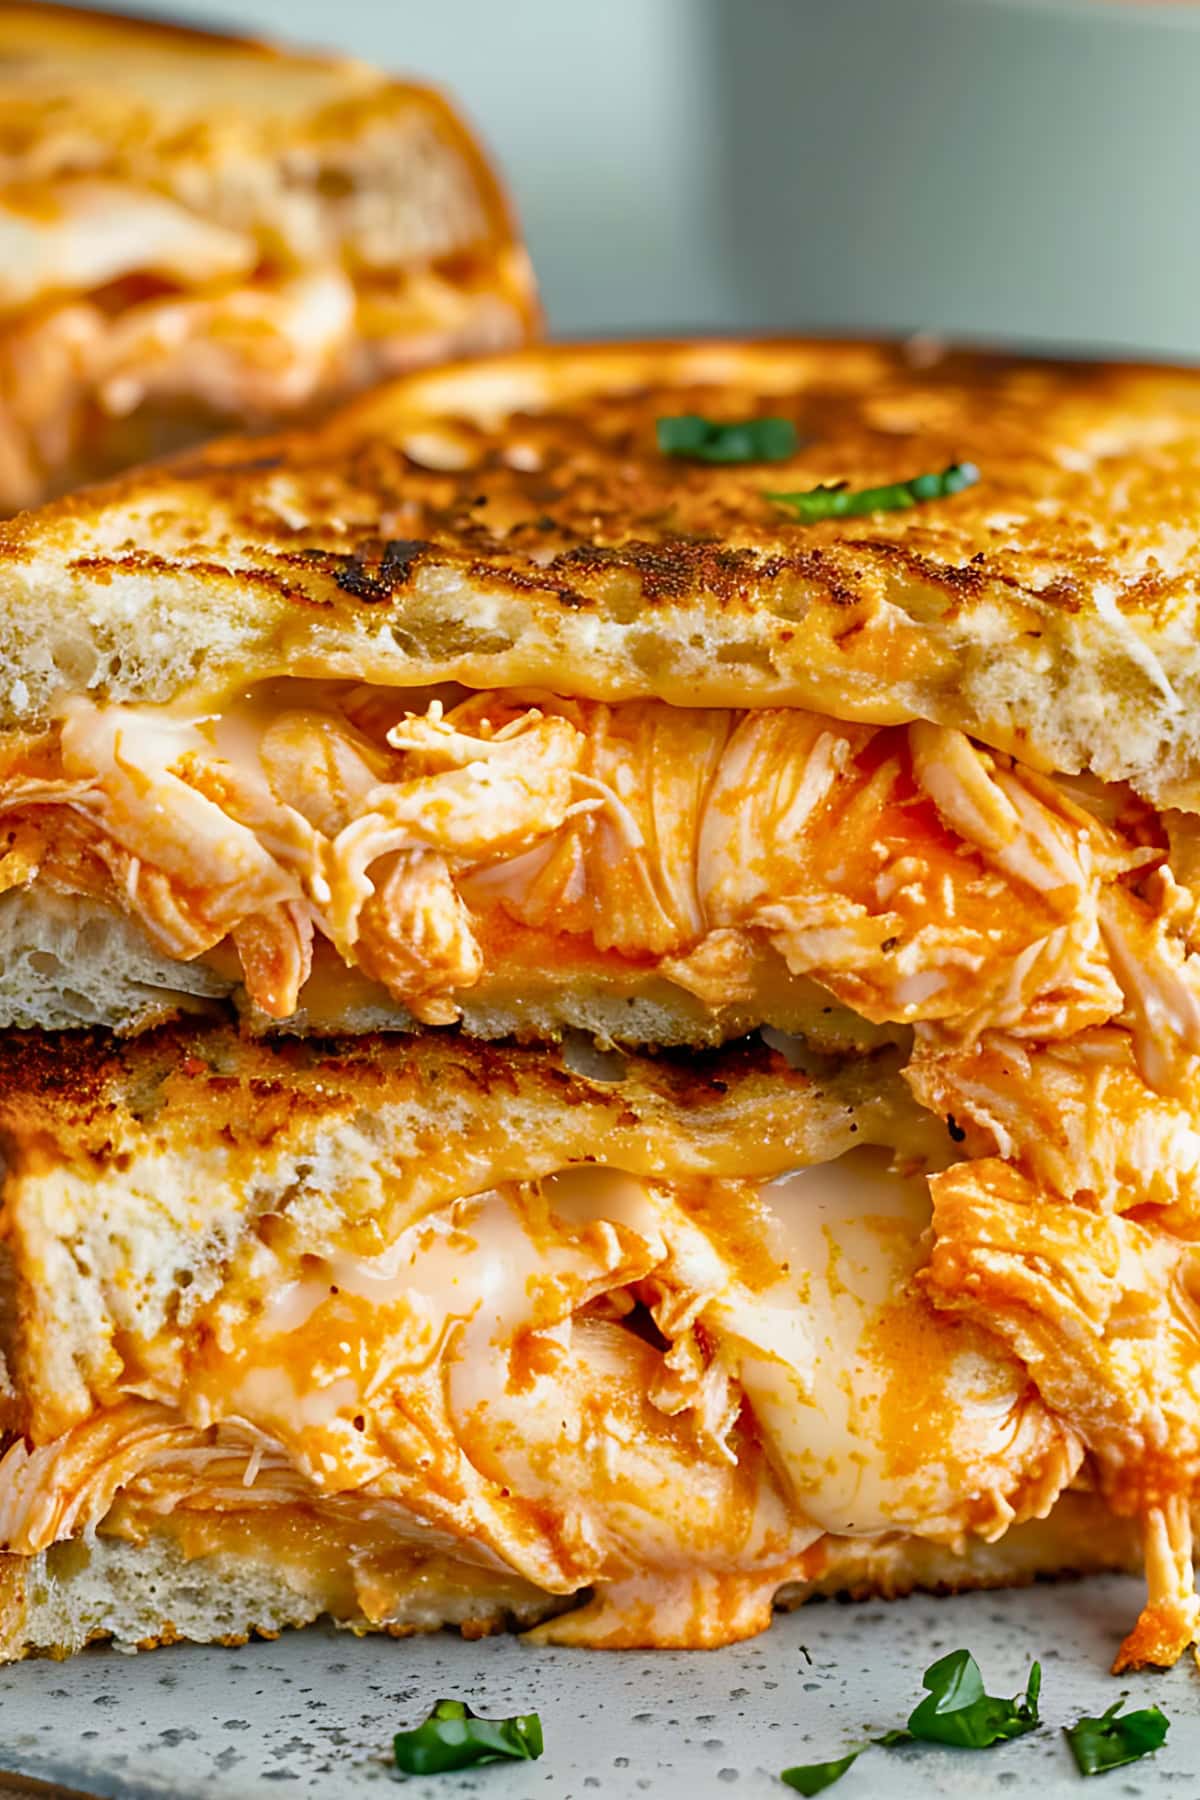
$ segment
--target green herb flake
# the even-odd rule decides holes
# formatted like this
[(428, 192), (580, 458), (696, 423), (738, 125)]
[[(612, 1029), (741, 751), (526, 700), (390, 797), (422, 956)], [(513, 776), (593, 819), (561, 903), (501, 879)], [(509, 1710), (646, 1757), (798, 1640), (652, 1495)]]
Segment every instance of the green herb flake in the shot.
[(922, 474), (908, 480), (868, 489), (852, 490), (844, 483), (830, 484), (799, 492), (765, 492), (764, 498), (793, 511), (800, 523), (811, 523), (827, 519), (906, 509), (923, 502), (952, 496), (979, 482), (980, 472), (973, 463), (955, 463), (939, 473)]
[[(1041, 1723), (1038, 1709), (1041, 1681), (1040, 1663), (1032, 1663), (1024, 1695), (1008, 1700), (986, 1695), (980, 1669), (970, 1653), (962, 1648), (940, 1659), (925, 1671), (922, 1684), (928, 1692), (912, 1712), (905, 1728), (894, 1728), (834, 1761), (790, 1768), (780, 1773), (780, 1780), (803, 1795), (815, 1795), (838, 1781), (869, 1746), (888, 1748), (917, 1741), (981, 1750), (1030, 1732)], [(1084, 1724), (1099, 1725), (1103, 1721), (1080, 1721)]]
[(822, 1792), (840, 1779), (856, 1761), (862, 1751), (854, 1750), (839, 1759), (823, 1763), (797, 1766), (782, 1771), (779, 1780), (803, 1796), (812, 1796)]
[(503, 1760), (533, 1760), (542, 1756), (544, 1745), (540, 1718), (536, 1713), (495, 1720), (479, 1718), (463, 1701), (442, 1698), (420, 1726), (395, 1734), (393, 1745), (395, 1764), (403, 1773), (412, 1775), (440, 1773)]
[(797, 431), (791, 421), (780, 417), (762, 417), (734, 423), (717, 423), (695, 413), (659, 418), (656, 422), (657, 447), (665, 455), (711, 463), (739, 464), (782, 461), (794, 454), (799, 442)]
[[(910, 1716), (906, 1731), (912, 1739), (974, 1749), (984, 1749), (1027, 1733), (1041, 1724), (1038, 1709), (1041, 1679), (1040, 1664), (1033, 1662), (1024, 1695), (1009, 1700), (986, 1695), (979, 1667), (969, 1652), (962, 1648), (942, 1658), (923, 1673), (923, 1686), (929, 1691)], [(891, 1733), (888, 1740), (897, 1742), (897, 1734)]]
[(1120, 1715), (1126, 1696), (1122, 1695), (1101, 1717), (1084, 1717), (1064, 1730), (1081, 1776), (1093, 1776), (1134, 1762), (1158, 1750), (1166, 1739), (1170, 1722), (1157, 1705)]

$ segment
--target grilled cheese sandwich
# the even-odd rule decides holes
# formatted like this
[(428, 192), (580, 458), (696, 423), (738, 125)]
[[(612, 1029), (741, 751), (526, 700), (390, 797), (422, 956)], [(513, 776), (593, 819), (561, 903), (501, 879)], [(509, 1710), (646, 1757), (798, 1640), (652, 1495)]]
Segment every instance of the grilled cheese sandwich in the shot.
[(530, 270), (494, 173), (451, 105), (430, 89), (390, 81), (354, 61), (308, 56), (144, 20), (16, 1), (0, 8), (0, 507), (7, 511), (225, 428), (295, 417), (344, 393), (426, 361), (520, 343), (536, 329), (537, 310)]
[[(1200, 488), (1200, 378), (1170, 371), (1060, 367), (846, 345), (559, 348), (406, 378), (303, 434), (230, 442), (17, 521), (1, 531), (0, 993), (13, 1034), (0, 1046), (9, 1440), (0, 1471), (8, 1650), (237, 1632), (327, 1610), (355, 1628), (523, 1622), (554, 1642), (711, 1645), (763, 1628), (775, 1600), (1143, 1563), (1149, 1593), (1117, 1664), (1172, 1663), (1198, 1635), (1191, 1517), (1200, 1467), (1200, 1331), (1195, 1316), (1200, 1028), (1193, 545), (1179, 521)], [(691, 462), (662, 448), (659, 419), (790, 420), (795, 449), (769, 466)], [(134, 1567), (175, 1595), (188, 1566), (245, 1573), (244, 1602), (178, 1618), (140, 1587), (123, 1612), (105, 1582)], [(817, 502), (813, 519), (783, 518), (778, 494)], [(129, 1035), (45, 1036), (85, 1020)], [(921, 473), (975, 465), (974, 487)]]

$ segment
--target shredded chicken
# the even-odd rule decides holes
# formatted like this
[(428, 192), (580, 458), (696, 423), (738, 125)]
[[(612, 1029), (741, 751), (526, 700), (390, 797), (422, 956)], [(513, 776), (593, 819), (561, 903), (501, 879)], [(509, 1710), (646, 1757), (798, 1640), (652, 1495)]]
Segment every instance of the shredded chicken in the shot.
[(1186, 1522), (1188, 1499), (1200, 1479), (1200, 1312), (1195, 1299), (1200, 1274), (1196, 1245), (1162, 1228), (1152, 1214), (1145, 1221), (1103, 1209), (1097, 1198), (1054, 1201), (1006, 1162), (984, 1160), (961, 1165), (934, 1178), (934, 1244), (928, 1268), (919, 1279), (937, 1306), (984, 1320), (1024, 1363), (1047, 1402), (1079, 1431), (1103, 1492), (1116, 1511), (1138, 1513), (1146, 1536), (1150, 1594), (1147, 1608), (1118, 1659), (1118, 1667), (1172, 1662), (1195, 1636), (1200, 1623)]
[(1186, 1233), (1200, 1225), (1200, 1124), (1188, 1097), (1149, 1090), (1138, 1068), (1130, 1033), (1112, 1027), (1087, 1031), (1059, 1044), (1037, 1045), (1008, 1034), (988, 1032), (970, 1047), (946, 1047), (922, 1030), (906, 1076), (919, 1102), (969, 1133), (979, 1155), (1001, 1155), (1034, 1181), (1041, 1192), (1069, 1199), (1082, 1197), (1103, 1208), (1121, 1211), (1154, 1205), (1158, 1221)]
[(934, 1240), (928, 1267), (919, 1277), (937, 1306), (975, 1316), (1011, 1345), (1050, 1405), (1071, 1421), (1087, 1445), (1105, 1491), (1121, 1511), (1157, 1506), (1172, 1492), (1188, 1491), (1200, 1476), (1200, 1313), (1192, 1296), (1200, 1274), (1200, 1249), (1164, 1231), (1081, 1198), (1047, 1204), (1044, 1192), (1005, 1161), (984, 1159), (955, 1166), (932, 1178)]
[(425, 1024), (454, 1024), (459, 1012), (451, 994), (476, 984), (483, 971), (483, 956), (473, 933), (469, 913), (455, 886), (446, 857), (435, 851), (411, 848), (393, 851), (375, 865), (372, 890), (359, 913), (356, 959), (366, 973), (403, 997), (415, 1017)]
[[(170, 202), (147, 193), (114, 232), (103, 218), (85, 240), (76, 231), (51, 246), (64, 285), (56, 290), (50, 262), (34, 274), (42, 301), (9, 318), (0, 337), (0, 510), (36, 504), (80, 458), (84, 467), (108, 421), (124, 419), (148, 404), (176, 411), (188, 437), (200, 436), (205, 422), (259, 423), (286, 418), (326, 397), (456, 353), (505, 347), (522, 335), (520, 308), (503, 262), (486, 261), (473, 275), (460, 268), (393, 270), (388, 282), (361, 282), (334, 262), (276, 276), (257, 273), (257, 252), (230, 233), (188, 215), (184, 231)], [(114, 312), (93, 288), (74, 289), (71, 283), (120, 279), (131, 226), (142, 238), (151, 223), (159, 240), (148, 261), (140, 260), (134, 280), (157, 274), (184, 284), (135, 299)], [(11, 277), (27, 259), (8, 258), (6, 284), (18, 298), (29, 283)], [(0, 242), (14, 238), (13, 220), (0, 211)]]
[(501, 731), (473, 736), (457, 731), (438, 711), (431, 718), (408, 720), (387, 735), (394, 747), (410, 754), (418, 772), (378, 786), (365, 796), (360, 813), (333, 840), (330, 862), (330, 932), (339, 949), (351, 952), (357, 939), (360, 910), (375, 889), (368, 872), (373, 864), (398, 852), (424, 847), (453, 857), (458, 866), (520, 854), (561, 827), (572, 803), (572, 777), (581, 756), (579, 734), (568, 722), (531, 711)]
[[(300, 1004), (315, 932), (427, 1023), (450, 1023), (514, 925), (541, 936), (549, 968), (575, 944), (649, 964), (715, 1009), (757, 993), (768, 954), (869, 1022), (915, 1028), (908, 1080), (919, 1103), (945, 1120), (961, 1160), (933, 1176), (932, 1237), (890, 1279), (910, 1310), (877, 1330), (910, 1370), (890, 1403), (896, 1421), (962, 1387), (912, 1490), (856, 1502), (851, 1521), (946, 1535), (1000, 1535), (1014, 1519), (1044, 1512), (1081, 1467), (1114, 1509), (1141, 1519), (1151, 1596), (1123, 1660), (1172, 1660), (1198, 1629), (1185, 1511), (1200, 1482), (1200, 1130), (1193, 1097), (1200, 1072), (1200, 859), (1191, 822), (1082, 779), (1057, 781), (933, 725), (872, 729), (787, 709), (738, 714), (499, 692), (408, 713), (378, 690), (328, 687), (314, 706), (254, 698), (242, 710), (195, 723), (74, 699), (56, 730), (6, 745), (0, 758), (1, 883), (50, 881), (121, 904), (181, 957), (232, 942), (253, 1000), (279, 1018)], [(710, 1521), (751, 1476), (743, 1420), (770, 1443), (769, 1505), (811, 1523), (829, 1504), (812, 1441), (843, 1402), (814, 1388), (802, 1354), (778, 1350), (791, 1302), (749, 1293), (689, 1213), (654, 1190), (618, 1215), (575, 1217), (574, 1250), (593, 1272), (566, 1282), (527, 1340), (475, 1346), (474, 1405), (449, 1418), (448, 1344), (426, 1307), (386, 1433), (350, 1437), (352, 1477), (415, 1506), (401, 1469), (437, 1470), (439, 1529), (470, 1534), (513, 1561), (513, 1507), (492, 1490), (536, 1488), (527, 1525), (562, 1476), (595, 1497), (621, 1460), (600, 1446), (619, 1419), (641, 1458), (639, 1481), (687, 1489), (702, 1468)], [(513, 1566), (555, 1591), (598, 1580), (597, 1618), (612, 1631), (616, 1599), (682, 1527), (657, 1520), (635, 1550), (607, 1516), (584, 1514), (553, 1540), (529, 1538)], [(315, 1482), (324, 1428), (290, 1374), (305, 1362), (291, 1338), (279, 1370), (251, 1369), (237, 1405)], [(487, 1215), (511, 1263), (553, 1286), (546, 1260), (562, 1229), (528, 1197)], [(949, 1324), (975, 1334), (962, 1366), (999, 1369), (990, 1399), (947, 1374), (929, 1389)], [(511, 1398), (515, 1356), (545, 1417), (591, 1420), (580, 1438), (543, 1444), (537, 1420)], [(711, 1563), (692, 1553), (688, 1580), (742, 1579), (748, 1564), (725, 1540)], [(661, 1354), (623, 1326), (640, 1307), (663, 1339)], [(390, 1313), (385, 1385), (411, 1326)], [(780, 1524), (771, 1569), (805, 1550)], [(999, 1437), (955, 1437), (986, 1417)], [(321, 1332), (351, 1342), (342, 1315)], [(736, 1603), (757, 1618), (761, 1590)]]
[[(147, 1344), (124, 1332), (125, 1371), (98, 1406), (34, 1451), (17, 1441), (0, 1462), (0, 1544), (24, 1555), (85, 1531), (112, 1529), (110, 1514), (166, 1517), (183, 1508), (266, 1508), (305, 1497), (342, 1503), (349, 1521), (377, 1516), (461, 1544), (553, 1592), (598, 1591), (568, 1628), (573, 1641), (718, 1642), (765, 1626), (776, 1587), (803, 1574), (807, 1553), (826, 1536), (903, 1530), (951, 1544), (1045, 1512), (1079, 1467), (1079, 1440), (1038, 1400), (1017, 1360), (974, 1326), (939, 1317), (902, 1279), (920, 1259), (930, 1200), (923, 1184), (890, 1175), (886, 1153), (858, 1152), (884, 1213), (853, 1225), (854, 1267), (844, 1267), (837, 1243), (791, 1269), (782, 1245), (797, 1224), (793, 1194), (752, 1183), (698, 1181), (682, 1188), (586, 1166), (478, 1195), (419, 1218), (378, 1254), (289, 1255), (284, 1233), (249, 1236), (212, 1301)], [(855, 1175), (812, 1170), (814, 1203), (852, 1214), (859, 1201)], [(658, 1622), (628, 1612), (629, 1584), (665, 1583)], [(829, 1407), (848, 1361), (859, 1363), (868, 1392), (855, 1407)], [(662, 1345), (630, 1326), (641, 1308), (652, 1317)], [(691, 1602), (701, 1590), (713, 1601), (706, 1624)]]
[(313, 927), (310, 911), (299, 902), (281, 903), (268, 912), (256, 912), (237, 922), (230, 935), (246, 975), (247, 984), (260, 997), (259, 1002), (270, 1015), (285, 1018), (296, 1012), (300, 991), (311, 972)]
[[(714, 1007), (744, 999), (768, 950), (873, 1023), (936, 1022), (946, 1042), (970, 1042), (989, 1027), (1044, 1041), (1118, 1018), (1133, 1025), (1143, 1068), (1157, 1086), (1183, 1081), (1200, 1044), (1200, 989), (1182, 936), (1180, 891), (1161, 872), (1165, 844), (1127, 836), (1053, 783), (976, 748), (962, 734), (920, 724), (903, 731), (839, 725), (798, 710), (690, 711), (645, 701), (615, 706), (501, 692), (397, 717), (359, 692), (329, 690), (329, 705), (299, 709), (253, 700), (247, 710), (190, 725), (147, 710), (70, 702), (57, 737), (31, 739), (0, 777), (0, 809), (28, 824), (67, 808), (87, 827), (95, 861), (115, 851), (133, 861), (105, 881), (83, 865), (75, 885), (121, 899), (175, 955), (198, 956), (227, 934), (252, 951), (242, 962), (251, 998), (281, 1017), (304, 957), (262, 953), (300, 906), (349, 964), (360, 964), (423, 1020), (455, 1019), (460, 996), (486, 975), (485, 922), (506, 916), (555, 944), (652, 962)], [(53, 876), (69, 883), (60, 850)]]
[(1133, 1630), (1123, 1642), (1114, 1661), (1112, 1671), (1116, 1675), (1131, 1669), (1171, 1667), (1200, 1634), (1200, 1599), (1196, 1594), (1192, 1530), (1187, 1501), (1180, 1495), (1173, 1495), (1162, 1507), (1149, 1510), (1144, 1518), (1143, 1529), (1148, 1599)]

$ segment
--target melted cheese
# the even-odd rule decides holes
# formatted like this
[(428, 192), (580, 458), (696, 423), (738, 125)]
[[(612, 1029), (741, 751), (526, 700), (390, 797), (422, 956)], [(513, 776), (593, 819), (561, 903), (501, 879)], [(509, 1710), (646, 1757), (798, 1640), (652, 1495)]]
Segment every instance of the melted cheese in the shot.
[[(594, 1166), (460, 1200), (413, 1222), (383, 1252), (294, 1259), (255, 1237), (219, 1297), (176, 1337), (174, 1357), (127, 1345), (129, 1397), (36, 1452), (16, 1445), (0, 1466), (0, 1525), (8, 1548), (26, 1552), (104, 1520), (120, 1493), (164, 1512), (196, 1503), (197, 1485), (231, 1497), (266, 1480), (370, 1510), (378, 1505), (487, 1550), (496, 1564), (553, 1593), (595, 1587), (595, 1605), (569, 1628), (590, 1641), (623, 1642), (644, 1615), (653, 1571), (664, 1641), (711, 1641), (762, 1626), (775, 1588), (803, 1571), (805, 1554), (825, 1535), (901, 1528), (949, 1539), (1031, 1511), (1031, 1489), (1047, 1504), (1078, 1462), (1074, 1441), (1023, 1389), (1017, 1365), (981, 1331), (930, 1318), (926, 1301), (897, 1280), (915, 1264), (929, 1209), (925, 1182), (891, 1173), (882, 1158), (855, 1152), (835, 1166), (768, 1185), (712, 1181), (681, 1188)], [(923, 1396), (951, 1371), (956, 1381), (925, 1425), (937, 1445), (923, 1452), (879, 1397), (912, 1386), (914, 1349), (939, 1351)], [(640, 1304), (654, 1319), (665, 1348), (628, 1327)], [(217, 1433), (212, 1462), (195, 1448), (195, 1433)], [(233, 1479), (231, 1441), (255, 1460)], [(846, 1387), (868, 1373), (861, 1404)]]
[(85, 293), (126, 276), (154, 274), (193, 288), (248, 275), (260, 257), (256, 243), (245, 234), (211, 222), (165, 196), (117, 182), (76, 177), (39, 189), (33, 205), (20, 190), (8, 192), (0, 202), (0, 314), (12, 311), (60, 293)]
[[(206, 420), (253, 424), (294, 415), (320, 399), (471, 348), (500, 348), (524, 335), (526, 276), (507, 251), (480, 257), (476, 266), (390, 271), (385, 283), (357, 278), (332, 261), (280, 276), (256, 271), (257, 250), (239, 235), (186, 214), (158, 195), (128, 195), (90, 180), (63, 197), (61, 218), (32, 222), (12, 205), (0, 210), (0, 242), (36, 247), (34, 259), (10, 254), (0, 281), (0, 307), (29, 303), (6, 319), (0, 338), (0, 510), (36, 504), (69, 474), (109, 458), (123, 436), (109, 425), (150, 405), (182, 432), (197, 436)], [(115, 308), (105, 300), (105, 284), (123, 280), (131, 290)]]
[[(955, 1322), (936, 1313), (910, 1281), (924, 1261), (931, 1206), (927, 1180), (891, 1173), (882, 1153), (865, 1151), (773, 1182), (765, 1192), (780, 1229), (787, 1273), (762, 1303), (771, 1313), (758, 1337), (767, 1354), (746, 1353), (740, 1360), (740, 1380), (762, 1430), (772, 1444), (798, 1506), (828, 1531), (840, 1535), (871, 1535), (894, 1528), (956, 1534), (965, 1516), (986, 1529), (1008, 1525), (1006, 1498), (1019, 1471), (1031, 1468), (1049, 1441), (1040, 1407), (1032, 1405), (1026, 1371), (981, 1332), (964, 1334)], [(995, 1517), (988, 1519), (988, 1496), (995, 1498)]]

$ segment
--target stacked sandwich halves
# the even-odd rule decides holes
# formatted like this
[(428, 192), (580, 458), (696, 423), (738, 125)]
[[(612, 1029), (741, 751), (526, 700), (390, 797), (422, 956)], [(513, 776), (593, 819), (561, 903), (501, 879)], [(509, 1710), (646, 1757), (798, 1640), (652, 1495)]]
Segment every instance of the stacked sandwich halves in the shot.
[(461, 119), (440, 95), (343, 58), (306, 55), (148, 20), (0, 0), (0, 513), (235, 425), (275, 423), (388, 374), (457, 353), (524, 343), (538, 320), (532, 277), (496, 176)]
[(1200, 1468), (1200, 829), (1200, 376), (790, 344), (556, 349), (404, 379), (308, 434), (230, 443), (26, 517), (0, 533), (0, 1127), (5, 1158), (5, 1451), (0, 1469), (3, 1652), (241, 1635), (327, 1615), (360, 1630), (533, 1623), (545, 1639), (594, 1645), (715, 1644), (765, 1627), (777, 1596), (973, 1585), (1145, 1562), (1150, 1599), (1120, 1659), (1170, 1663), (1196, 1635), (1190, 1508)]

